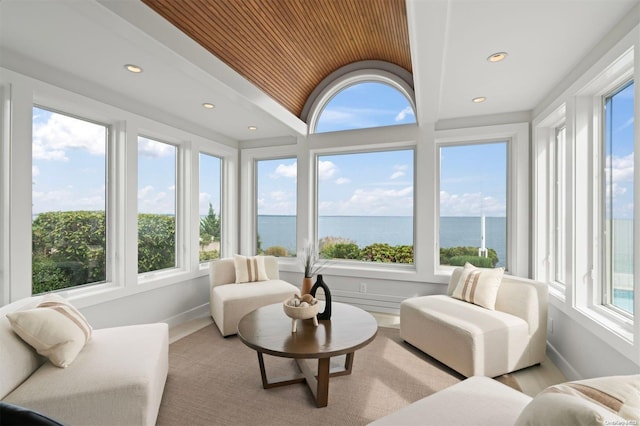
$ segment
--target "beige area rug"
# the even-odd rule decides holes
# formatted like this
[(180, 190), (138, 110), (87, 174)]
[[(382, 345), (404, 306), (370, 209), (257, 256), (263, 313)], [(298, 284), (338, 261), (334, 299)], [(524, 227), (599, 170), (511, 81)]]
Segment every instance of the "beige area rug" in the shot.
[[(223, 338), (213, 324), (170, 344), (169, 352), (169, 374), (156, 425), (363, 425), (399, 409), (415, 401), (458, 382), (464, 377), (399, 339), (399, 329), (379, 328), (375, 340), (355, 353), (352, 375), (330, 378), (328, 407), (317, 409), (309, 389), (304, 383), (265, 390), (262, 386), (256, 352), (243, 344), (237, 336)], [(264, 355), (268, 378), (272, 379), (289, 375), (296, 368), (294, 360)], [(502, 382), (517, 388), (515, 380), (508, 375), (500, 378)]]

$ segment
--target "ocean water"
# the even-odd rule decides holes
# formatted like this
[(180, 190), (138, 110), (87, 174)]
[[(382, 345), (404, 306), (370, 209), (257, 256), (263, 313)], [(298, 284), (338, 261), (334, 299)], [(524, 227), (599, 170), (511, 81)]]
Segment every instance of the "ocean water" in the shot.
[[(361, 247), (376, 243), (387, 243), (391, 245), (413, 245), (413, 218), (398, 216), (320, 216), (318, 226), (318, 234), (320, 239), (329, 236), (346, 238), (353, 241)], [(481, 222), (480, 217), (442, 217), (440, 223), (440, 247), (469, 246), (480, 246)], [(291, 252), (295, 252), (296, 238), (296, 216), (276, 216), (260, 215), (258, 219), (258, 231), (263, 249), (277, 245), (285, 247)], [(498, 266), (504, 266), (506, 261), (506, 219), (498, 217), (487, 217), (485, 222), (486, 236), (486, 247), (495, 249), (499, 259)]]

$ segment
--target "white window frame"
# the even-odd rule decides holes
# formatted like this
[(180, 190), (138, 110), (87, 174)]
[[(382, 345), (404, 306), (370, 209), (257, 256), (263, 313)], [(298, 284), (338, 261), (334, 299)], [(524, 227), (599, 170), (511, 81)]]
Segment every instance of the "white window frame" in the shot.
[[(0, 90), (2, 130), (0, 137), (3, 155), (0, 193), (4, 207), (0, 218), (3, 234), (1, 268), (3, 284), (0, 300), (3, 304), (31, 296), (31, 262), (32, 144), (23, 142), (32, 140), (33, 107), (37, 106), (110, 126), (111, 142), (107, 154), (108, 179), (107, 206), (111, 221), (107, 229), (109, 244), (107, 256), (111, 258), (111, 275), (108, 282), (65, 289), (57, 292), (80, 308), (91, 306), (195, 279), (204, 279), (208, 274), (208, 264), (199, 265), (198, 234), (198, 199), (190, 194), (198, 192), (198, 169), (196, 159), (199, 151), (219, 157), (223, 160), (223, 214), (226, 219), (222, 230), (223, 246), (220, 252), (233, 253), (237, 250), (237, 205), (238, 147), (233, 141), (218, 142), (48, 84), (5, 69), (0, 68)], [(137, 274), (137, 139), (139, 134), (178, 146), (182, 153), (178, 164), (176, 194), (182, 193), (176, 204), (182, 215), (180, 251), (181, 267), (142, 277)]]
[(428, 219), (417, 214), (418, 207), (423, 201), (418, 185), (423, 170), (416, 168), (420, 155), (427, 155), (423, 144), (418, 144), (417, 127), (412, 124), (407, 125), (392, 126), (313, 134), (306, 138), (308, 148), (306, 164), (307, 180), (307, 195), (306, 204), (309, 215), (306, 219), (309, 225), (303, 229), (302, 238), (317, 243), (317, 156), (324, 155), (373, 152), (414, 149), (414, 217), (414, 264), (385, 264), (374, 262), (356, 262), (342, 261), (330, 262), (323, 270), (324, 274), (350, 277), (410, 281), (428, 280), (424, 273), (426, 269), (422, 265), (426, 259), (419, 254), (425, 251), (427, 238), (423, 238), (420, 229), (426, 228), (425, 221)]
[(214, 143), (210, 140), (194, 136), (192, 140), (191, 149), (192, 158), (190, 163), (198, 166), (191, 168), (190, 173), (193, 193), (198, 195), (191, 198), (191, 223), (198, 223), (198, 226), (190, 227), (191, 237), (191, 269), (195, 269), (205, 275), (209, 273), (209, 262), (200, 263), (199, 259), (199, 194), (200, 190), (199, 179), (199, 157), (200, 153), (221, 158), (221, 181), (220, 208), (221, 232), (220, 257), (227, 257), (237, 252), (238, 242), (238, 222), (237, 218), (238, 192), (238, 150), (228, 146)]
[[(567, 120), (567, 106), (563, 103), (552, 112), (542, 119), (534, 121), (533, 137), (534, 141), (534, 158), (532, 172), (532, 192), (535, 198), (534, 209), (533, 233), (536, 237), (532, 240), (533, 266), (533, 278), (548, 283), (550, 294), (564, 302), (566, 295), (566, 283), (570, 282), (571, 272), (570, 263), (572, 248), (570, 243), (573, 232), (571, 221), (566, 221), (564, 238), (566, 246), (563, 256), (565, 263), (564, 273), (565, 279), (564, 284), (555, 280), (556, 272), (554, 267), (557, 263), (556, 252), (556, 222), (555, 218), (556, 196), (556, 184), (558, 168), (563, 168), (565, 196), (565, 218), (571, 218), (574, 212), (572, 201), (572, 163), (573, 147), (571, 143), (573, 136), (572, 128)], [(565, 127), (565, 164), (558, 164), (555, 153), (557, 129)]]
[[(574, 307), (580, 312), (590, 318), (601, 327), (622, 339), (627, 345), (633, 343), (633, 319), (604, 305), (602, 300), (603, 288), (604, 206), (603, 199), (604, 177), (601, 169), (604, 162), (603, 138), (604, 116), (604, 97), (633, 77), (634, 71), (633, 49), (628, 49), (623, 53), (578, 92), (576, 98), (576, 124), (579, 129), (580, 125), (588, 130), (577, 135), (575, 144), (586, 148), (581, 150), (575, 150), (576, 182), (586, 182), (585, 188), (576, 187), (576, 211), (591, 211), (591, 214), (575, 215), (576, 241), (576, 276), (586, 276), (588, 285), (584, 286), (575, 285), (574, 290), (575, 294)], [(633, 219), (638, 223), (640, 209), (636, 208)], [(635, 181), (638, 182), (638, 171), (635, 171)], [(580, 241), (581, 234), (584, 229), (584, 240)], [(583, 249), (577, 249), (584, 245)]]
[[(529, 123), (516, 123), (512, 124), (436, 131), (435, 140), (435, 157), (439, 158), (440, 147), (445, 146), (506, 141), (507, 145), (507, 257), (506, 270), (511, 274), (525, 277), (529, 276), (529, 131)], [(434, 241), (438, 242), (440, 202), (439, 192), (440, 186), (440, 176), (439, 161), (436, 160), (436, 187), (434, 193), (435, 218)], [(439, 257), (439, 244), (436, 242), (433, 255), (434, 275), (450, 277), (452, 267), (440, 266)]]
[(378, 153), (397, 151), (407, 151), (411, 150), (413, 154), (412, 175), (413, 173), (413, 232), (414, 264), (390, 263), (381, 263), (356, 260), (336, 259), (331, 261), (329, 265), (329, 269), (373, 269), (407, 271), (415, 271), (416, 267), (416, 256), (415, 252), (416, 242), (416, 176), (415, 176), (417, 153), (415, 144), (411, 142), (406, 143), (380, 144), (373, 146), (345, 147), (338, 149), (334, 148), (320, 149), (312, 150), (310, 157), (310, 173), (313, 184), (313, 196), (312, 205), (313, 217), (312, 221), (313, 225), (309, 240), (313, 242), (314, 246), (317, 248), (319, 244), (318, 231), (318, 207), (319, 203), (318, 198), (318, 185), (319, 183), (317, 167), (320, 156)]
[(328, 81), (323, 81), (320, 86), (325, 85), (319, 94), (311, 96), (312, 101), (308, 117), (308, 128), (310, 134), (315, 134), (318, 122), (324, 110), (334, 97), (342, 91), (347, 88), (358, 84), (371, 82), (385, 84), (395, 89), (405, 97), (414, 111), (414, 115), (417, 121), (414, 90), (407, 81), (396, 74), (399, 71), (392, 67), (394, 72), (381, 69), (365, 68), (348, 72), (333, 79), (329, 76)]
[[(241, 149), (240, 155), (240, 164), (241, 172), (240, 183), (241, 187), (240, 196), (240, 203), (242, 207), (240, 213), (241, 234), (240, 254), (251, 256), (256, 254), (257, 216), (257, 205), (256, 201), (257, 191), (257, 177), (256, 163), (261, 160), (296, 159), (298, 170), (296, 178), (297, 206), (300, 206), (301, 184), (300, 180), (301, 172), (300, 158), (298, 154), (298, 145), (287, 144), (289, 145)], [(279, 258), (280, 265), (288, 265), (288, 270), (294, 270), (296, 258), (292, 257)], [(301, 219), (297, 207), (296, 234), (297, 247), (302, 247), (298, 238)]]
[[(186, 180), (185, 165), (185, 161), (188, 157), (184, 151), (185, 142), (175, 141), (170, 141), (168, 137), (152, 135), (144, 131), (140, 131), (136, 140), (139, 145), (139, 138), (145, 138), (155, 142), (162, 143), (172, 146), (176, 149), (175, 168), (175, 259), (175, 266), (164, 269), (150, 271), (138, 274), (139, 284), (146, 281), (173, 275), (177, 272), (183, 272), (187, 270), (186, 260), (188, 257), (186, 250), (186, 231), (188, 227), (186, 219), (189, 204), (184, 201), (188, 194), (186, 194), (184, 189)], [(136, 209), (137, 215), (141, 213), (137, 207)], [(139, 159), (136, 155), (137, 162), (139, 163)]]
[[(116, 219), (114, 176), (115, 171), (112, 159), (116, 154), (116, 150), (114, 133), (114, 126), (110, 123), (103, 122), (81, 115), (54, 108), (34, 102), (33, 107), (51, 113), (65, 116), (89, 123), (104, 127), (107, 133), (107, 137), (105, 143), (105, 179), (104, 183), (105, 187), (105, 280), (97, 282), (88, 283), (76, 286), (72, 286), (61, 289), (62, 291), (91, 286), (111, 285), (114, 281), (113, 276), (115, 272), (114, 245), (117, 240), (114, 223)], [(31, 161), (33, 167), (33, 158)]]
[[(638, 83), (640, 72), (640, 56), (638, 52), (640, 28), (637, 26), (600, 57), (594, 60), (582, 75), (577, 78), (544, 110), (534, 120), (534, 128), (537, 133), (533, 159), (533, 184), (543, 184), (538, 180), (543, 176), (548, 176), (548, 165), (543, 162), (544, 155), (540, 155), (541, 144), (544, 134), (545, 119), (562, 104), (566, 105), (567, 145), (569, 149), (568, 169), (567, 216), (573, 222), (568, 224), (567, 247), (567, 267), (565, 297), (550, 297), (549, 301), (560, 311), (584, 327), (607, 345), (634, 362), (640, 357), (640, 328), (637, 323), (602, 304), (601, 278), (602, 216), (602, 158), (603, 96), (630, 79), (635, 80), (635, 127), (636, 147), (640, 138), (640, 125), (638, 118), (640, 92)], [(534, 278), (549, 281), (545, 273), (545, 252), (541, 248), (545, 244), (540, 239), (548, 225), (544, 217), (548, 207), (543, 197), (538, 197), (534, 191), (535, 200), (534, 219), (534, 251), (532, 261), (534, 265)], [(634, 250), (634, 271), (640, 270), (640, 250)], [(634, 242), (640, 241), (640, 226), (634, 228)], [(635, 316), (640, 310), (640, 298), (635, 297), (634, 306)], [(634, 199), (640, 199), (640, 185), (636, 184), (634, 188)], [(640, 208), (636, 205), (634, 217), (635, 224), (640, 220)], [(639, 280), (635, 276), (635, 294), (640, 293)], [(635, 162), (640, 165), (640, 152), (635, 149)], [(635, 169), (635, 182), (640, 182), (640, 172)]]

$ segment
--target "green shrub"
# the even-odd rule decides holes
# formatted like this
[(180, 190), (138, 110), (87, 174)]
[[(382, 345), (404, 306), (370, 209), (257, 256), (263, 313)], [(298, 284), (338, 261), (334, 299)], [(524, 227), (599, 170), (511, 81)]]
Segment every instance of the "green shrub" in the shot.
[(361, 259), (361, 252), (357, 244), (353, 243), (333, 243), (335, 244), (325, 245), (321, 251), (320, 254), (321, 257), (327, 259)]
[(477, 267), (486, 268), (494, 268), (493, 260), (487, 257), (477, 256), (455, 256), (449, 259), (449, 264), (453, 266), (464, 266), (467, 262)]
[[(467, 256), (478, 257), (478, 247), (469, 247), (471, 246), (464, 247), (458, 247), (440, 248), (440, 264), (445, 265), (451, 265), (451, 258), (459, 256)], [(488, 250), (488, 257), (491, 261), (494, 268), (499, 260), (496, 251), (490, 248)]]
[(138, 214), (138, 272), (141, 273), (174, 267), (175, 265), (175, 218), (172, 216), (152, 214)]
[(32, 224), (32, 292), (35, 294), (88, 283), (104, 281), (106, 277), (106, 258), (105, 252), (106, 240), (105, 215), (103, 211), (73, 211), (69, 212), (48, 212), (39, 214)]
[(204, 262), (212, 260), (217, 259), (221, 256), (219, 256), (219, 251), (217, 250), (213, 250), (209, 251), (200, 251), (199, 256), (199, 260), (200, 262)]
[(282, 246), (271, 246), (264, 250), (264, 255), (267, 255), (279, 257), (286, 257), (288, 256), (288, 252), (286, 248)]
[(32, 281), (32, 295), (63, 289), (69, 287), (69, 279), (59, 267), (56, 262), (48, 259), (39, 259), (33, 262)]
[(374, 243), (362, 249), (363, 260), (375, 262), (382, 262), (386, 263), (393, 262), (394, 254), (392, 247), (386, 243)]
[(414, 247), (411, 245), (400, 245), (398, 246), (394, 246), (393, 248), (395, 251), (394, 256), (396, 263), (411, 264), (415, 263), (414, 262)]

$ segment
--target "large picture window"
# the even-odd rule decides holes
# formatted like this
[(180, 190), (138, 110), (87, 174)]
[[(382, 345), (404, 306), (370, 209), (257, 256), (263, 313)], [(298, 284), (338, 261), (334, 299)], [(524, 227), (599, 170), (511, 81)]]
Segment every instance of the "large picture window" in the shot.
[(296, 256), (296, 222), (297, 160), (293, 158), (285, 158), (283, 159), (273, 159), (257, 160), (255, 164), (256, 170), (256, 206), (257, 218), (256, 253), (284, 257)]
[(221, 166), (222, 162), (220, 158), (215, 156), (210, 155), (203, 153), (199, 153), (199, 214), (200, 218), (199, 235), (199, 258), (200, 262), (206, 262), (220, 257), (221, 237)]
[(36, 294), (88, 284), (107, 281), (107, 245), (106, 230), (107, 224), (106, 181), (106, 150), (109, 132), (106, 126), (34, 106), (33, 110), (32, 173), (32, 269), (32, 293)]
[(604, 195), (604, 231), (605, 235), (604, 254), (604, 281), (603, 296), (604, 302), (633, 315), (634, 279), (634, 219), (634, 131), (633, 127), (634, 117), (634, 85), (632, 81), (605, 98), (604, 149), (605, 158), (604, 171), (605, 180)]
[(320, 255), (325, 258), (404, 264), (412, 264), (414, 260), (413, 250), (414, 242), (414, 150), (408, 149), (394, 151), (366, 152), (317, 156), (316, 168), (317, 174), (317, 229)]
[(138, 272), (142, 273), (176, 267), (176, 179), (177, 147), (173, 145), (143, 137), (138, 137)]
[(507, 241), (507, 183), (508, 169), (507, 142), (496, 142), (440, 146), (439, 237), (440, 265), (462, 266), (468, 262), (480, 267), (508, 266)]

